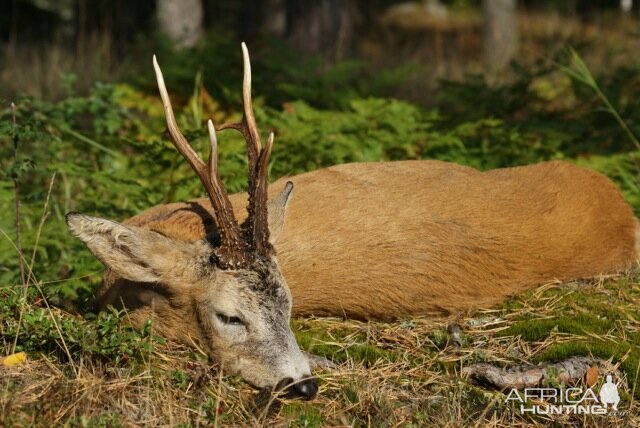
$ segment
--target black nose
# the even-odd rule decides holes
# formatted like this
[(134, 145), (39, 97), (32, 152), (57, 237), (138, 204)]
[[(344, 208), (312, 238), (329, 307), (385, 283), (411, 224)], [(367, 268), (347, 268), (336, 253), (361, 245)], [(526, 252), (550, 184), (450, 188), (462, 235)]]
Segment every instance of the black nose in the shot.
[(301, 398), (305, 400), (309, 400), (313, 399), (316, 395), (318, 391), (318, 387), (316, 379), (312, 378), (296, 382), (289, 386), (287, 395), (292, 398)]

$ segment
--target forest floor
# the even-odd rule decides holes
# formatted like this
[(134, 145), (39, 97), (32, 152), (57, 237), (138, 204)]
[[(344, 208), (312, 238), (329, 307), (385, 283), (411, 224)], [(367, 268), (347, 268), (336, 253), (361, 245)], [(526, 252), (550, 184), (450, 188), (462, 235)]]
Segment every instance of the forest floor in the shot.
[[(267, 407), (256, 407), (257, 392), (237, 378), (225, 376), (202, 353), (147, 335), (145, 352), (113, 360), (69, 352), (65, 341), (58, 341), (59, 349), (52, 352), (27, 351), (27, 362), (0, 369), (0, 426), (61, 426), (84, 427), (129, 426), (280, 426), (305, 427), (337, 426), (406, 427), (429, 426), (465, 427), (470, 426), (510, 427), (519, 426), (640, 426), (639, 386), (640, 366), (640, 274), (635, 272), (588, 281), (547, 284), (498, 306), (451, 319), (412, 318), (390, 323), (346, 321), (332, 318), (308, 318), (293, 320), (293, 327), (302, 349), (335, 361), (337, 368), (315, 371), (320, 380), (320, 395), (313, 401), (285, 400)], [(508, 392), (479, 385), (460, 372), (473, 363), (484, 362), (505, 366), (560, 361), (577, 354), (604, 359), (593, 391), (598, 394), (608, 372), (613, 374), (621, 399), (617, 412), (604, 415), (522, 415), (519, 401), (508, 399)], [(102, 318), (87, 320), (60, 310), (25, 305), (21, 312), (26, 327), (31, 316), (52, 317), (65, 332), (65, 323), (108, 323)], [(460, 326), (462, 334), (456, 346), (447, 331), (452, 322)], [(13, 344), (0, 338), (0, 355), (10, 354)], [(564, 388), (552, 373), (543, 386)], [(586, 388), (583, 378), (574, 387)], [(74, 340), (69, 333), (64, 333), (68, 343)], [(119, 341), (117, 330), (110, 341)]]

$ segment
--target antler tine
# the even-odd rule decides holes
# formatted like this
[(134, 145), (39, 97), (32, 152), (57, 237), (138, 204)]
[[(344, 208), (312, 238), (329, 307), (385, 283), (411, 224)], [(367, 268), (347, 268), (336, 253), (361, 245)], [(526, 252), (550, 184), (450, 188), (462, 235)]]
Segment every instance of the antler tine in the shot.
[(192, 148), (178, 127), (164, 80), (163, 75), (158, 63), (155, 55), (153, 55), (153, 65), (157, 80), (158, 87), (163, 104), (167, 125), (167, 129), (171, 137), (172, 142), (179, 152), (183, 155), (194, 170), (200, 175), (201, 170), (206, 168), (204, 163), (196, 152)]
[(243, 117), (241, 122), (225, 124), (218, 129), (235, 129), (242, 133), (246, 141), (248, 153), (249, 175), (249, 181), (248, 192), (249, 196), (247, 221), (242, 226), (248, 234), (249, 243), (260, 253), (265, 254), (271, 251), (271, 247), (268, 241), (269, 237), (267, 207), (268, 163), (273, 142), (273, 134), (270, 135), (266, 147), (262, 147), (252, 105), (251, 88), (251, 68), (249, 54), (246, 45), (243, 41), (242, 46), (244, 68), (243, 89)]
[(216, 136), (215, 128), (211, 119), (208, 119), (207, 123), (210, 145), (210, 151), (208, 163), (209, 180), (214, 181), (219, 177), (217, 169), (218, 155), (217, 134)]
[(251, 88), (251, 67), (249, 53), (246, 44), (242, 41), (243, 65), (244, 74), (243, 81), (243, 117), (241, 122), (223, 124), (218, 128), (222, 130), (230, 128), (235, 129), (242, 133), (247, 143), (250, 170), (254, 169), (261, 150), (261, 142), (258, 129), (256, 123), (252, 105)]
[(185, 158), (199, 177), (207, 192), (213, 208), (221, 240), (221, 247), (215, 250), (219, 264), (224, 267), (235, 267), (244, 260), (243, 246), (240, 236), (240, 230), (234, 215), (233, 210), (226, 191), (219, 178), (217, 170), (217, 140), (214, 127), (211, 121), (208, 122), (210, 144), (211, 148), (208, 165), (203, 162), (199, 155), (195, 152), (178, 127), (164, 80), (162, 72), (154, 54), (153, 63), (160, 94), (164, 107), (167, 126), (171, 141), (176, 148)]
[[(218, 172), (218, 152), (217, 137), (213, 123), (210, 118), (207, 123), (208, 127), (210, 146), (210, 153), (208, 163), (208, 178), (207, 182), (211, 183), (212, 191), (209, 196), (213, 204), (213, 198), (217, 201), (215, 207), (216, 216), (221, 216), (224, 218), (219, 221), (219, 225), (221, 234), (226, 234), (226, 239), (222, 240), (223, 245), (227, 245), (240, 250), (243, 246), (240, 239), (240, 230), (229, 199), (226, 191), (220, 180)], [(225, 224), (225, 226), (220, 226), (220, 224)]]
[(243, 54), (243, 66), (244, 70), (243, 83), (243, 103), (245, 120), (252, 142), (254, 145), (256, 154), (260, 153), (261, 147), (261, 143), (258, 130), (256, 123), (252, 105), (251, 86), (251, 67), (249, 53), (246, 44), (242, 41), (241, 46)]
[(269, 161), (274, 139), (274, 134), (272, 131), (269, 135), (266, 146), (260, 152), (254, 180), (255, 186), (255, 190), (253, 196), (253, 220), (250, 225), (255, 246), (257, 251), (262, 254), (269, 253), (272, 249), (269, 239), (268, 217), (267, 198), (268, 174), (268, 169)]

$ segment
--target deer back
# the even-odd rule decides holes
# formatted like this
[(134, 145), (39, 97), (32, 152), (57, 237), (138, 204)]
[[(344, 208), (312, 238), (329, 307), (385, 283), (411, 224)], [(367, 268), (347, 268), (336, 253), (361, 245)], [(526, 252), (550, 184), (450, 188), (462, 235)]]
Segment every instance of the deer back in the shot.
[[(275, 246), (282, 271), (291, 289), (294, 315), (306, 314), (346, 316), (364, 319), (390, 319), (409, 314), (445, 314), (498, 303), (508, 296), (549, 281), (591, 277), (628, 268), (637, 257), (636, 218), (614, 184), (602, 175), (565, 162), (555, 161), (528, 166), (481, 172), (471, 168), (437, 161), (404, 161), (340, 165), (277, 181), (269, 187), (270, 198), (278, 194), (290, 179), (297, 190), (288, 208), (287, 223)], [(196, 240), (216, 230), (209, 201), (201, 199), (193, 202), (157, 206), (129, 220), (129, 224), (145, 227), (179, 239)], [(103, 301), (113, 303), (114, 299), (139, 292), (134, 288), (118, 286), (118, 279), (107, 274)], [(246, 193), (229, 197), (240, 222), (246, 215)]]

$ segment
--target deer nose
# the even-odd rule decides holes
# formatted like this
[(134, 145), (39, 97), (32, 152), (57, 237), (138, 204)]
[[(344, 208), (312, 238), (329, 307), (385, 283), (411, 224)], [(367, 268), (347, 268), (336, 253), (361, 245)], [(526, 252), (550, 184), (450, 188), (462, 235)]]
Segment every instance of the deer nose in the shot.
[(317, 382), (315, 378), (309, 378), (292, 384), (289, 388), (290, 393), (295, 396), (301, 398), (305, 400), (309, 400), (313, 399), (316, 395), (318, 391), (318, 387)]

